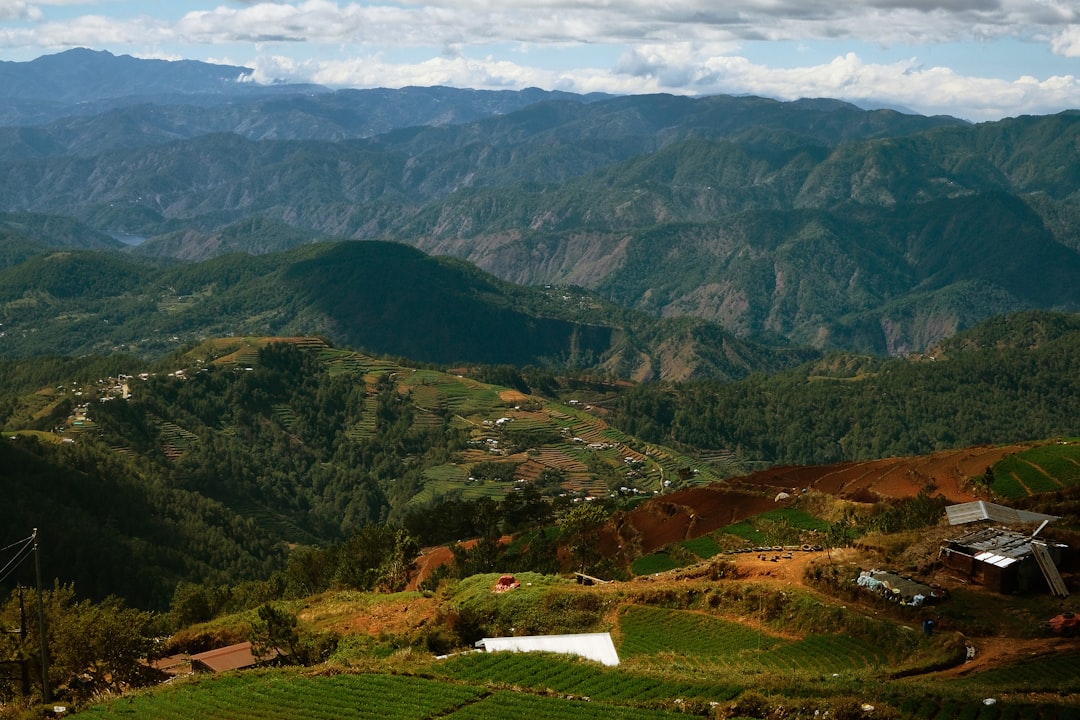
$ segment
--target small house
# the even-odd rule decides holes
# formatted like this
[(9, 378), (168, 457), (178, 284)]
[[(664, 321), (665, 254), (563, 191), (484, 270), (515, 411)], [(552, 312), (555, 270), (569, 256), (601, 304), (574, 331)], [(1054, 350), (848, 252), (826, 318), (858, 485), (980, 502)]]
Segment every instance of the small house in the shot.
[(1036, 539), (1035, 534), (1022, 533), (1002, 527), (986, 527), (947, 541), (940, 548), (939, 557), (943, 565), (968, 581), (1000, 593), (1029, 592), (1039, 591), (1048, 586), (1052, 594), (1063, 597), (1069, 594), (1057, 569), (1068, 546)]
[[(221, 672), (252, 667), (260, 663), (260, 659), (253, 654), (252, 645), (249, 641), (237, 644), (215, 649), (190, 656), (191, 667), (194, 672)], [(273, 655), (278, 655), (275, 651)]]

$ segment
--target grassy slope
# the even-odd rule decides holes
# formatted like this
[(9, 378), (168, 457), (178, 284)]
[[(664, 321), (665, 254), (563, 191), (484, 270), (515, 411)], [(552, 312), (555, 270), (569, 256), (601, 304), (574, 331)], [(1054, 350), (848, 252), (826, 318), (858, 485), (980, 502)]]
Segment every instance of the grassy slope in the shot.
[[(807, 715), (828, 711), (834, 717), (859, 717), (859, 704), (875, 704), (875, 717), (979, 718), (984, 719), (1077, 717), (1080, 697), (1064, 689), (1080, 669), (1080, 653), (1074, 649), (1043, 660), (1029, 660), (945, 684), (929, 675), (894, 680), (897, 670), (926, 671), (953, 656), (963, 643), (958, 632), (927, 637), (909, 629), (919, 616), (874, 617), (869, 607), (831, 601), (799, 589), (780, 594), (756, 584), (701, 578), (584, 588), (556, 577), (520, 574), (521, 590), (497, 596), (488, 592), (497, 575), (481, 575), (442, 588), (432, 600), (441, 607), (481, 611), (524, 632), (574, 630), (612, 631), (622, 660), (620, 668), (608, 668), (576, 658), (544, 654), (462, 654), (439, 660), (416, 645), (423, 628), (384, 626), (378, 639), (343, 644), (336, 657), (316, 670), (269, 670), (193, 678), (83, 710), (86, 717), (227, 718), (245, 717), (306, 718), (486, 718), (523, 716), (652, 719), (687, 713), (711, 717), (772, 717), (780, 705)], [(358, 597), (351, 593), (346, 600), (360, 603), (368, 617), (420, 600), (403, 595)], [(341, 604), (340, 595), (311, 598), (301, 616), (330, 623), (322, 607)], [(570, 616), (592, 618), (588, 628), (558, 626)], [(747, 618), (746, 605), (762, 605), (762, 620)], [(999, 699), (993, 706), (980, 703), (985, 696)], [(796, 630), (814, 624), (819, 630)]]

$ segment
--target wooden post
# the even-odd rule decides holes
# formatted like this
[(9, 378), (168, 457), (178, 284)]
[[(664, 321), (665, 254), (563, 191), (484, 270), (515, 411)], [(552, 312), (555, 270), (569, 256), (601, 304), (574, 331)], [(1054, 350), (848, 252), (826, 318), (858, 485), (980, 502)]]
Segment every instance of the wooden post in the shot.
[(37, 542), (37, 528), (34, 528), (32, 537), (35, 562), (39, 624), (40, 653), (42, 676), (42, 689), (43, 703), (47, 705), (51, 700), (51, 694), (49, 682), (48, 660), (45, 617), (43, 603), (43, 594), (41, 577), (40, 554)]

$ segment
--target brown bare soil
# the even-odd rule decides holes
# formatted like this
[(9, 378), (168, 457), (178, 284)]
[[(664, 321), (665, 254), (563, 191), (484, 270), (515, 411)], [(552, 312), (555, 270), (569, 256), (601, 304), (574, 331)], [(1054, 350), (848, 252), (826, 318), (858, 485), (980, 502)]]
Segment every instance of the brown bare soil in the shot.
[(601, 551), (607, 554), (647, 554), (672, 543), (700, 536), (776, 507), (772, 492), (765, 494), (757, 490), (737, 490), (726, 484), (715, 484), (708, 486), (689, 488), (650, 500), (634, 510), (616, 517), (601, 542)]
[(924, 456), (895, 458), (821, 466), (777, 467), (755, 473), (740, 479), (741, 483), (791, 492), (809, 488), (845, 499), (861, 502), (873, 502), (885, 499), (911, 497), (930, 484), (951, 502), (965, 502), (977, 499), (969, 479), (982, 475), (987, 468), (1006, 456), (1027, 449), (1028, 445), (979, 446), (957, 450), (943, 451)]

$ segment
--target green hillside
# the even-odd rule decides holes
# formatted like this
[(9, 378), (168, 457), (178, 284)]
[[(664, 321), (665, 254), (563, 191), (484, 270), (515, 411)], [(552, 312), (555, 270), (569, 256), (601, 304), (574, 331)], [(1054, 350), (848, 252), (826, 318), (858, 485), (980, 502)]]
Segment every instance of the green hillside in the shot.
[[(258, 335), (321, 335), (339, 345), (426, 362), (507, 364), (603, 369), (640, 378), (701, 376), (740, 377), (752, 371), (789, 367), (813, 355), (811, 351), (776, 349), (742, 340), (706, 323), (666, 321), (616, 307), (573, 288), (526, 288), (510, 285), (457, 260), (430, 257), (401, 244), (378, 242), (307, 243), (286, 252), (253, 256), (236, 253), (201, 262), (161, 267), (155, 262), (114, 252), (15, 250), (11, 266), (0, 269), (0, 357), (25, 357), (48, 354), (105, 354), (121, 351), (152, 359), (207, 337)], [(229, 235), (235, 239), (281, 228), (251, 221)], [(672, 348), (678, 343), (694, 354), (677, 357)]]
[[(821, 463), (927, 453), (940, 449), (1077, 435), (1075, 399), (1076, 318), (1037, 312), (988, 324), (958, 337), (931, 358), (892, 360), (836, 355), (775, 376), (755, 375), (739, 382), (622, 385), (519, 372), (507, 366), (477, 368), (476, 377), (427, 369), (330, 346), (320, 339), (228, 338), (204, 343), (151, 366), (128, 356), (92, 361), (37, 360), (5, 363), (0, 408), (4, 434), (24, 437), (5, 445), (6, 523), (45, 527), (57, 577), (75, 579), (90, 594), (114, 592), (160, 607), (177, 581), (256, 578), (283, 567), (280, 541), (309, 545), (342, 541), (370, 524), (393, 523), (428, 545), (552, 521), (542, 496), (564, 504), (587, 494), (622, 506), (682, 485), (705, 483), (773, 464)], [(1070, 443), (1008, 458), (993, 468), (991, 488), (1002, 500), (1066, 490), (1080, 479)], [(114, 552), (127, 554), (148, 567), (142, 578), (100, 570)], [(87, 534), (110, 549), (89, 558), (60, 549)], [(54, 510), (68, 521), (49, 522)]]
[[(168, 718), (274, 714), (280, 718), (395, 717), (491, 718), (530, 713), (551, 717), (641, 718), (708, 717), (770, 718), (781, 712), (841, 717), (1032, 718), (1074, 717), (1080, 710), (1075, 693), (1063, 688), (1076, 668), (1077, 654), (1066, 648), (1043, 658), (1026, 658), (948, 681), (937, 674), (941, 668), (962, 662), (966, 639), (958, 630), (944, 630), (931, 637), (910, 630), (906, 624), (937, 612), (898, 608), (882, 616), (854, 596), (843, 600), (791, 588), (782, 594), (770, 586), (737, 580), (663, 579), (604, 588), (576, 588), (570, 581), (524, 572), (520, 589), (496, 597), (488, 589), (498, 575), (477, 575), (443, 588), (434, 598), (406, 592), (381, 599), (341, 594), (310, 600), (298, 615), (308, 633), (328, 624), (330, 614), (351, 604), (376, 614), (389, 605), (423, 604), (437, 617), (437, 608), (455, 607), (462, 631), (470, 626), (464, 618), (485, 618), (478, 631), (494, 636), (511, 623), (524, 633), (590, 631), (611, 632), (620, 660), (618, 668), (552, 653), (457, 653), (436, 658), (432, 648), (444, 639), (449, 627), (384, 632), (380, 639), (346, 636), (329, 659), (313, 670), (258, 670), (190, 678), (118, 699), (89, 703), (76, 715), (110, 718), (133, 713)], [(979, 614), (978, 605), (959, 598), (953, 602)], [(395, 654), (379, 657), (381, 645), (400, 647)]]
[[(317, 545), (340, 541), (368, 526), (389, 521), (406, 526), (424, 543), (481, 535), (489, 525), (468, 503), (481, 497), (508, 514), (507, 532), (550, 512), (540, 495), (564, 504), (588, 494), (606, 498), (615, 491), (643, 498), (671, 486), (665, 479), (707, 482), (719, 478), (713, 469), (681, 453), (639, 441), (612, 428), (597, 413), (469, 378), (332, 348), (316, 338), (212, 340), (148, 367), (133, 358), (114, 358), (107, 362), (9, 362), (0, 407), (3, 432), (17, 440), (0, 444), (5, 502), (0, 514), (13, 536), (20, 526), (41, 527), (55, 576), (74, 581), (89, 596), (117, 593), (144, 606), (162, 606), (178, 581), (219, 582), (261, 578), (283, 568), (283, 542)], [(455, 521), (441, 514), (442, 502), (454, 507)]]

